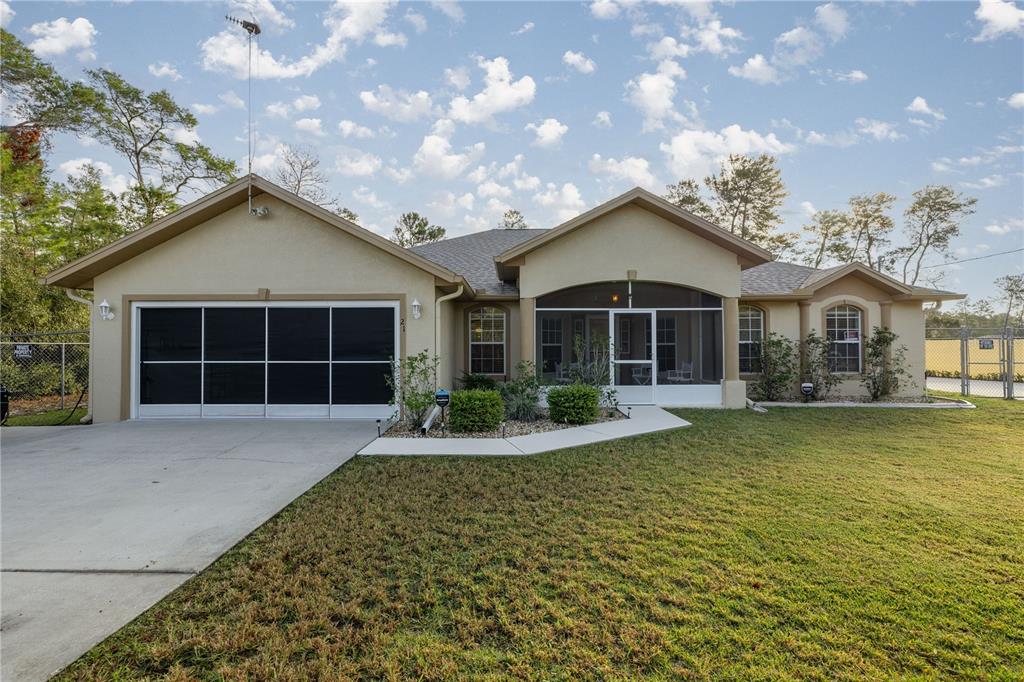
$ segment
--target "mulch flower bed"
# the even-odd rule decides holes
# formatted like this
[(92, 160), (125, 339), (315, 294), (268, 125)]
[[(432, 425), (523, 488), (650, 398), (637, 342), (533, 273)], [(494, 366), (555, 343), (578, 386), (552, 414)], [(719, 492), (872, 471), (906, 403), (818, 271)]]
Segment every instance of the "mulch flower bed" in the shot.
[[(504, 433), (500, 428), (494, 431), (479, 432), (457, 433), (442, 429), (442, 423), (435, 423), (426, 436), (436, 438), (442, 437), (453, 438), (498, 438), (519, 436), (554, 431), (573, 427), (578, 425), (553, 422), (545, 416), (540, 419), (530, 422), (509, 420), (504, 423)], [(398, 422), (385, 432), (381, 437), (398, 438), (409, 438), (420, 437), (419, 428), (412, 428), (405, 422)], [(610, 413), (602, 408), (598, 417), (593, 423), (601, 423), (615, 421), (626, 418), (621, 412), (615, 410)]]

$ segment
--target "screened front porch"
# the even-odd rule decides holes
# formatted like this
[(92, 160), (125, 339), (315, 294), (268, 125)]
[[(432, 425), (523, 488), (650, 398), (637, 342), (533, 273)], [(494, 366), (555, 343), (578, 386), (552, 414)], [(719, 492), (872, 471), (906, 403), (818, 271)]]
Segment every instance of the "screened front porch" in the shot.
[(698, 290), (663, 283), (626, 281), (586, 285), (558, 291), (538, 299), (536, 314), (535, 362), (542, 380), (550, 384), (571, 383), (580, 380), (613, 386), (621, 403), (675, 405), (720, 404), (722, 399), (720, 385), (723, 378), (723, 314), (721, 298)]

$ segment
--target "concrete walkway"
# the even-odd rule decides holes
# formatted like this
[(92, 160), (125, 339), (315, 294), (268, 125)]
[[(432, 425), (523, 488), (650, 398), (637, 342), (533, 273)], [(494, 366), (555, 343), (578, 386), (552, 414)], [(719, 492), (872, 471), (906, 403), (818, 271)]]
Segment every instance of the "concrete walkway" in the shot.
[(348, 459), (377, 434), (374, 421), (174, 420), (57, 427), (5, 427), (0, 432), (2, 443), (2, 643), (0, 677), (6, 682), (45, 680), (168, 594)]
[(661, 431), (687, 427), (690, 423), (658, 407), (648, 406), (634, 406), (631, 410), (631, 418), (534, 434), (503, 438), (378, 438), (358, 452), (359, 455), (446, 455), (469, 456), (514, 456), (529, 455)]

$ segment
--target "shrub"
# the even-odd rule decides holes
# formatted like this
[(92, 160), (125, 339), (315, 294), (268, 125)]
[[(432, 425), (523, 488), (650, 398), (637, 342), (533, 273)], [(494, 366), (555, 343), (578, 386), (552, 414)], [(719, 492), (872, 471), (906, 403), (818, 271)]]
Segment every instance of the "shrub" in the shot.
[(438, 356), (430, 356), (426, 350), (418, 354), (407, 356), (404, 360), (392, 362), (392, 372), (387, 378), (388, 385), (392, 390), (392, 397), (388, 404), (401, 406), (402, 417), (413, 429), (421, 426), (431, 408), (435, 405), (435, 396), (437, 369), (439, 362)]
[(597, 415), (600, 396), (599, 388), (582, 384), (573, 384), (553, 388), (548, 391), (547, 398), (551, 420), (558, 423), (585, 424), (593, 422)]
[(810, 383), (814, 386), (814, 398), (821, 400), (826, 398), (842, 379), (839, 375), (832, 373), (828, 359), (828, 352), (829, 344), (828, 340), (811, 331), (802, 343), (805, 364), (802, 381)]
[(463, 389), (470, 390), (495, 390), (499, 383), (492, 377), (488, 375), (467, 372), (463, 372), (460, 382)]
[(752, 383), (752, 392), (755, 400), (774, 401), (782, 399), (791, 395), (799, 373), (798, 358), (794, 343), (786, 337), (772, 332), (762, 341), (760, 351), (761, 373)]
[(873, 401), (895, 394), (899, 388), (901, 379), (909, 375), (906, 367), (905, 346), (893, 347), (898, 335), (887, 328), (874, 327), (871, 336), (866, 342), (865, 363), (864, 373), (861, 382), (865, 387)]
[(517, 366), (515, 378), (498, 385), (504, 403), (505, 413), (508, 419), (527, 422), (537, 420), (540, 416), (539, 400), (540, 396), (540, 384), (533, 363), (528, 361), (522, 361)]
[(448, 409), (448, 418), (450, 427), (453, 432), (469, 432), (492, 431), (498, 428), (504, 416), (504, 406), (501, 395), (495, 390), (472, 389), (454, 391), (451, 395), (451, 400)]
[[(13, 397), (29, 399), (60, 394), (60, 371), (59, 366), (49, 363), (23, 365), (16, 362), (4, 364), (2, 380)], [(69, 374), (66, 378), (66, 387), (73, 392), (75, 387)]]
[(596, 334), (590, 338), (589, 344), (585, 341), (582, 335), (577, 334), (573, 341), (574, 357), (580, 360), (570, 369), (570, 377), (573, 382), (598, 387), (608, 385), (610, 381), (609, 377), (610, 349), (609, 338), (605, 335)]

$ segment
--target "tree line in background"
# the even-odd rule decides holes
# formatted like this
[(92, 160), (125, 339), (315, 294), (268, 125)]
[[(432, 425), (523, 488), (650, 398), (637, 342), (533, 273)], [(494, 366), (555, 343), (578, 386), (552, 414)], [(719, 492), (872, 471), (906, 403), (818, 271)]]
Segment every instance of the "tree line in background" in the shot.
[[(753, 156), (731, 155), (722, 163), (719, 172), (706, 177), (701, 183), (689, 178), (667, 187), (666, 199), (680, 207), (768, 250), (779, 259), (799, 262), (817, 269), (856, 261), (909, 285), (937, 285), (941, 281), (943, 270), (923, 265), (929, 256), (950, 260), (952, 243), (960, 235), (961, 222), (974, 212), (975, 200), (944, 185), (930, 185), (914, 192), (902, 218), (903, 246), (892, 247), (897, 223), (890, 213), (898, 197), (885, 192), (852, 196), (844, 208), (814, 211), (801, 233), (780, 231), (782, 203), (788, 195), (775, 158), (768, 155)], [(953, 310), (929, 310), (927, 325), (938, 327), (976, 326), (981, 327), (1024, 326), (1024, 274), (1001, 276), (994, 281), (995, 297), (972, 302), (962, 301)]]
[(722, 163), (718, 173), (707, 176), (701, 183), (689, 178), (668, 186), (666, 198), (682, 208), (766, 249), (778, 258), (798, 261), (816, 268), (858, 261), (873, 269), (912, 285), (937, 281), (937, 277), (924, 277), (923, 264), (928, 256), (948, 257), (953, 239), (959, 235), (961, 222), (973, 212), (977, 201), (943, 185), (929, 185), (913, 193), (911, 202), (903, 214), (903, 235), (906, 245), (890, 249), (897, 224), (890, 213), (897, 198), (885, 192), (852, 196), (845, 208), (814, 211), (801, 233), (780, 231), (782, 220), (780, 211), (788, 194), (775, 158), (769, 155), (749, 156), (731, 155)]
[[(0, 70), (5, 120), (0, 135), (0, 223), (4, 261), (0, 287), (0, 331), (5, 334), (86, 327), (88, 310), (40, 281), (41, 276), (176, 210), (185, 196), (234, 181), (239, 171), (234, 161), (216, 155), (195, 136), (197, 118), (164, 90), (146, 93), (109, 69), (84, 70), (82, 81), (68, 81), (6, 30), (0, 29)], [(752, 156), (731, 155), (703, 182), (687, 178), (667, 188), (667, 200), (765, 248), (779, 258), (796, 259), (817, 268), (856, 260), (909, 284), (936, 281), (923, 264), (928, 256), (947, 257), (962, 220), (973, 212), (976, 201), (945, 186), (928, 186), (915, 192), (902, 220), (905, 245), (891, 249), (896, 224), (890, 213), (897, 197), (883, 192), (852, 197), (845, 208), (816, 211), (801, 233), (781, 231), (781, 208), (788, 194), (775, 158), (768, 155)], [(353, 222), (360, 220), (332, 191), (315, 150), (283, 144), (273, 178), (280, 186)], [(65, 183), (54, 181), (45, 160), (55, 134), (71, 134), (94, 140), (114, 152), (128, 170), (128, 181), (114, 193), (110, 186), (109, 169), (97, 164), (71, 170)], [(390, 238), (407, 248), (444, 239), (446, 230), (415, 211), (401, 214)], [(997, 280), (1003, 298), (942, 315), (981, 315), (1006, 302), (1004, 318), (1021, 317), (1023, 283), (1019, 274)], [(528, 229), (528, 224), (520, 210), (508, 209), (497, 226), (502, 229)]]

